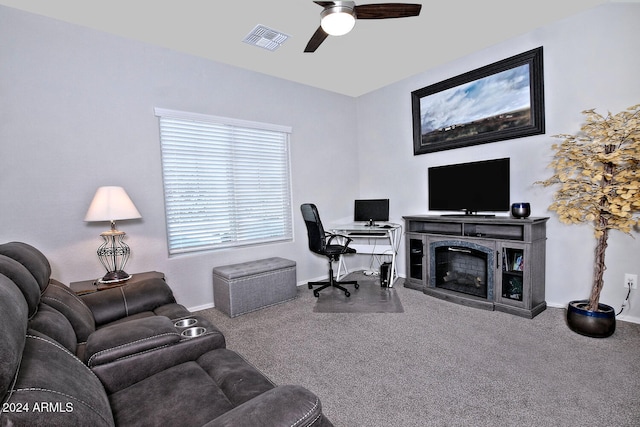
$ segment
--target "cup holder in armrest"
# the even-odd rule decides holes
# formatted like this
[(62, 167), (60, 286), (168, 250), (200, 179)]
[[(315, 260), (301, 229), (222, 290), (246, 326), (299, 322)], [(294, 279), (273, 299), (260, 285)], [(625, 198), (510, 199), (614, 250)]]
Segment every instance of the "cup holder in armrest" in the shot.
[(203, 336), (217, 335), (214, 333), (218, 330), (206, 319), (196, 315), (191, 315), (193, 316), (177, 319), (173, 319), (173, 324), (180, 334), (182, 340), (195, 338)]
[(186, 328), (191, 326), (197, 323), (197, 319), (193, 318), (187, 318), (175, 322), (174, 325), (177, 328)]
[(206, 332), (206, 328), (202, 327), (190, 327), (181, 332), (181, 336), (189, 338), (194, 338), (202, 335)]

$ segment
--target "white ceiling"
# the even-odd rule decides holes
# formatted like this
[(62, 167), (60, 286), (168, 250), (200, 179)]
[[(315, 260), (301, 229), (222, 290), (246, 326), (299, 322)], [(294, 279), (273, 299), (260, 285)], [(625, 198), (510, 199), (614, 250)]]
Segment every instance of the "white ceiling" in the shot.
[[(303, 53), (304, 47), (318, 26), (321, 7), (309, 0), (74, 0), (0, 0), (0, 4), (207, 58), (351, 96), (358, 96), (552, 22), (613, 0), (458, 0), (405, 1), (423, 4), (420, 16), (412, 18), (358, 21), (353, 31), (343, 37), (330, 37), (313, 53)], [(273, 52), (243, 43), (243, 39), (258, 23), (290, 35), (285, 44)], [(356, 4), (384, 3), (386, 1), (362, 0)]]

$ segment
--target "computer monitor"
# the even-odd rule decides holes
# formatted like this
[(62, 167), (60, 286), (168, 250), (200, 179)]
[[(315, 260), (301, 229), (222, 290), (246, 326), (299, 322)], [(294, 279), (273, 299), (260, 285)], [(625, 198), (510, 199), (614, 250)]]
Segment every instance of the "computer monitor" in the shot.
[(367, 222), (367, 226), (376, 226), (376, 221), (389, 221), (389, 199), (363, 199), (359, 200), (355, 200), (354, 207), (354, 222)]

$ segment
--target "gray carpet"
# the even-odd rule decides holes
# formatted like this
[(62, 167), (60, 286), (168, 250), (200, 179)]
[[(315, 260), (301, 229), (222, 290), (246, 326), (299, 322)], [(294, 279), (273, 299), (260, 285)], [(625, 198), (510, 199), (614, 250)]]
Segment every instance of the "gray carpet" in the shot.
[(349, 290), (350, 296), (346, 297), (344, 292), (336, 288), (326, 288), (321, 291), (319, 296), (316, 301), (313, 311), (319, 313), (399, 313), (404, 311), (402, 304), (394, 288), (380, 287), (379, 276), (367, 276), (361, 272), (354, 272), (341, 279), (346, 280), (357, 280), (360, 287), (356, 290), (352, 284), (343, 286)]
[(476, 309), (433, 298), (398, 284), (394, 287), (404, 307), (404, 313), (316, 313), (311, 310), (316, 300), (306, 287), (299, 287), (298, 299), (231, 319), (214, 308), (200, 312), (217, 325), (226, 336), (228, 348), (236, 350), (278, 384), (301, 384), (319, 395), (326, 414), (336, 427), (455, 426), (579, 426), (583, 425), (640, 426), (640, 325), (619, 321), (615, 335), (606, 339), (592, 339), (572, 333), (564, 322), (564, 310), (550, 308), (531, 320), (502, 313)]

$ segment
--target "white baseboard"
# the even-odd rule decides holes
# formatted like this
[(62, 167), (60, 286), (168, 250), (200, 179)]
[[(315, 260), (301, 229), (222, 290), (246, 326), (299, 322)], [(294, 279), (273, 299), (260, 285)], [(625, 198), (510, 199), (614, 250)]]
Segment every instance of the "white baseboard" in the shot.
[(192, 312), (194, 312), (211, 308), (213, 308), (215, 307), (214, 303), (208, 303), (210, 304), (206, 304), (198, 306), (192, 307), (188, 307), (188, 310)]
[(547, 302), (547, 306), (553, 308), (566, 308), (567, 306), (566, 304), (548, 303)]
[(640, 318), (635, 316), (629, 316), (621, 315), (617, 317), (617, 320), (624, 321), (632, 323), (640, 324)]

